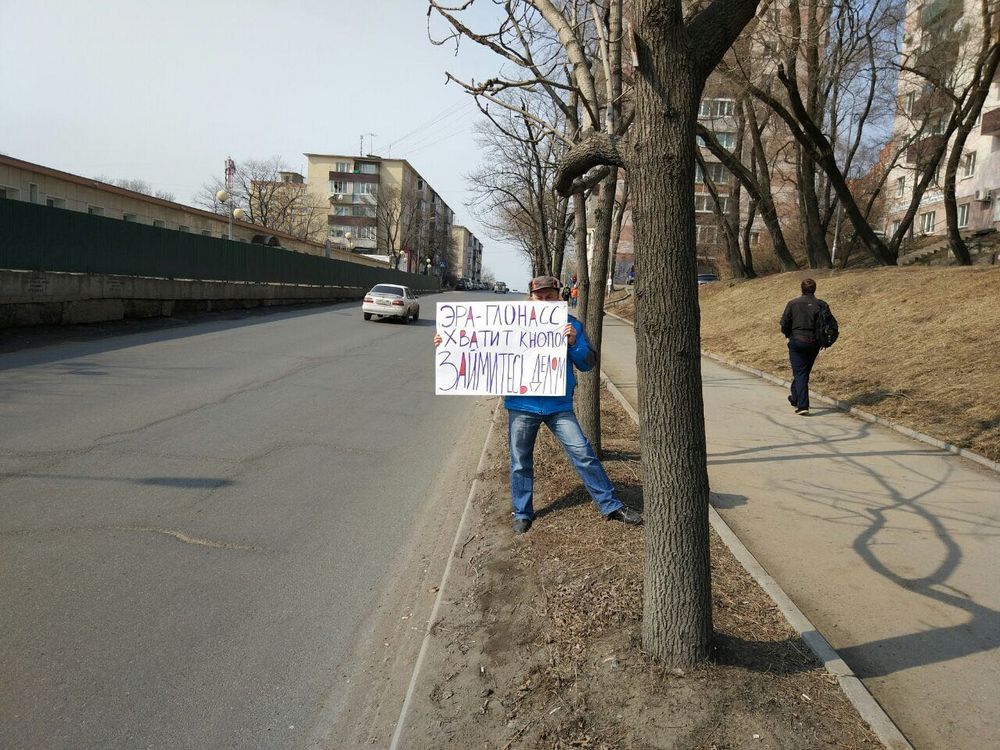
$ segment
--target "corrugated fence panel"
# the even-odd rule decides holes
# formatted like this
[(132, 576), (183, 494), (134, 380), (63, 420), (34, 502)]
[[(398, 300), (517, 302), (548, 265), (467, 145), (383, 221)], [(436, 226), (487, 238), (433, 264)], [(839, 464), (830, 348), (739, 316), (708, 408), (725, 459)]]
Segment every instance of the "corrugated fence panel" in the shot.
[(0, 199), (0, 269), (106, 274), (183, 279), (370, 287), (377, 283), (402, 283), (418, 291), (436, 291), (439, 287), (438, 277), (407, 273), (254, 244), (225, 240), (14, 200)]

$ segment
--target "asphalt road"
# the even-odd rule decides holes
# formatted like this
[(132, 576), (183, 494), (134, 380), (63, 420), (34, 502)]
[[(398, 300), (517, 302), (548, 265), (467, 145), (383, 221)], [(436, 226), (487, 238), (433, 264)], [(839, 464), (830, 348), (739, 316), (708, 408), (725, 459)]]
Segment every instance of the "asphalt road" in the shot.
[(441, 469), (460, 454), (478, 458), (483, 430), (489, 411), (473, 399), (434, 397), (431, 346), (435, 298), (422, 298), (422, 320), (410, 325), (363, 321), (359, 305), (224, 316), (178, 326), (0, 353), (0, 748), (285, 748), (317, 744), (337, 717), (361, 642), (374, 636), (379, 616), (400, 620), (399, 611), (386, 612), (386, 591), (393, 586), (404, 595), (389, 608), (406, 608), (411, 590), (399, 567), (423, 560), (416, 582), (446, 556), (457, 519), (441, 497)]

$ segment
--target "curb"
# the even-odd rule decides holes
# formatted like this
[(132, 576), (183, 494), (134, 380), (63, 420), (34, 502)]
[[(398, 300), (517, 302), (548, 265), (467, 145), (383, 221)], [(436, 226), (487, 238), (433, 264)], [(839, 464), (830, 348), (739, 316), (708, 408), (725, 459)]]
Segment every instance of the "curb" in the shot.
[(496, 409), (493, 411), (489, 428), (476, 469), (475, 476), (460, 518), (432, 610), (429, 616), (420, 648), (389, 746), (389, 750), (397, 750), (405, 727), (407, 715), (413, 700), (422, 666), (427, 653), (433, 627), (438, 622), (438, 612), (444, 597), (445, 590), (462, 533), (466, 526), (472, 502), (478, 491), (480, 482), (479, 478), (486, 468), (488, 449), (493, 440), (497, 419)]
[[(862, 719), (866, 721), (883, 745), (891, 750), (915, 750), (886, 712), (832, 646), (758, 562), (713, 507), (708, 508), (710, 524), (733, 555), (772, 600), (789, 623), (807, 645), (826, 670), (836, 678), (841, 688)], [(612, 381), (601, 371), (601, 381), (633, 420), (638, 423), (639, 415)]]
[[(847, 402), (827, 396), (810, 388), (810, 398), (814, 399), (864, 421), (881, 425), (910, 438), (972, 461), (992, 471), (1000, 473), (1000, 462), (993, 461), (982, 455), (909, 428), (901, 424), (858, 409)], [(701, 355), (716, 362), (784, 387), (790, 387), (791, 381), (726, 358), (703, 349)], [(607, 315), (631, 326), (632, 322), (607, 310)]]

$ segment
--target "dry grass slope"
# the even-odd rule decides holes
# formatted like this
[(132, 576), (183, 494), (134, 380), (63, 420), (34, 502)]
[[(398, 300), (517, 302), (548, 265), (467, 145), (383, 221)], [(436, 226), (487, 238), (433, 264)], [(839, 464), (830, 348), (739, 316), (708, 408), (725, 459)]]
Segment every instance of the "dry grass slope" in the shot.
[(785, 341), (777, 326), (785, 302), (797, 294), (801, 279), (811, 275), (818, 281), (818, 296), (829, 302), (840, 324), (841, 336), (836, 345), (819, 357), (811, 382), (814, 389), (930, 435), (977, 452), (995, 461), (1000, 460), (1000, 267), (948, 268), (913, 267), (842, 272), (796, 272), (740, 283), (717, 283), (700, 287), (703, 349), (783, 377), (790, 378)]

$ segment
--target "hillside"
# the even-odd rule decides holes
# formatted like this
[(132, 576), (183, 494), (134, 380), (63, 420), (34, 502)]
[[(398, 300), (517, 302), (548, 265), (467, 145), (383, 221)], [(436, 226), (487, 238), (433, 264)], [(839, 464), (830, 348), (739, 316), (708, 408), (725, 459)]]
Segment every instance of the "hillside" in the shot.
[[(835, 346), (819, 356), (810, 384), (816, 390), (938, 438), (975, 451), (995, 461), (1000, 460), (1000, 267), (909, 267), (837, 272), (795, 272), (740, 283), (720, 282), (700, 287), (703, 349), (786, 378), (790, 377), (785, 341), (777, 325), (786, 301), (799, 293), (799, 282), (810, 274), (817, 280), (819, 297), (828, 301), (840, 324), (841, 337)], [(608, 306), (615, 312), (631, 319), (631, 299)]]

